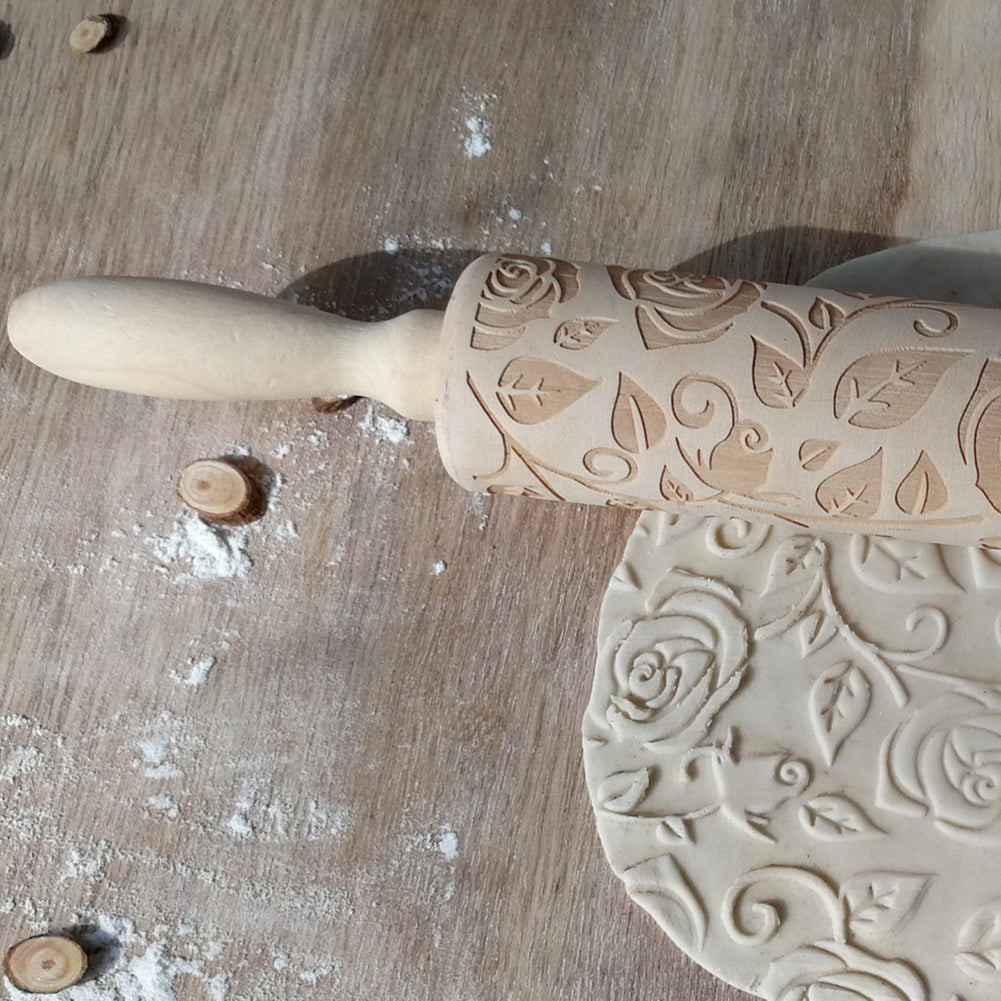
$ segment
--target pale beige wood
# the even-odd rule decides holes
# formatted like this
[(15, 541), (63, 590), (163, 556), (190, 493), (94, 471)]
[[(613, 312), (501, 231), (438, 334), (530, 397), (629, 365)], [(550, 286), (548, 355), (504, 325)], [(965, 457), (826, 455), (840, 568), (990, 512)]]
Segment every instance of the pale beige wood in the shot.
[[(131, 922), (123, 968), (154, 945), (181, 1001), (205, 997), (212, 979), (228, 998), (599, 999), (634, 996), (679, 1001), (741, 999), (687, 962), (625, 897), (601, 856), (580, 776), (579, 721), (588, 695), (598, 601), (632, 524), (632, 514), (495, 499), (477, 507), (442, 475), (430, 435), (415, 423), (404, 440), (386, 412), (360, 406), (319, 418), (307, 404), (168, 403), (87, 390), (35, 372), (4, 345), (0, 354), (0, 580), (4, 596), (0, 782), (5, 945), (38, 931), (112, 914)], [(122, 1), (127, 31), (101, 56), (75, 57), (65, 42), (84, 7), (11, 0), (1, 15), (13, 37), (0, 64), (5, 160), (1, 254), (9, 298), (41, 282), (90, 274), (143, 274), (208, 281), (335, 306), (359, 319), (429, 304), (475, 251), (516, 249), (643, 266), (653, 262), (758, 279), (802, 282), (827, 265), (920, 231), (996, 224), (996, 148), (986, 124), (1001, 72), (983, 25), (993, 6), (886, 2), (791, 5), (716, 0), (696, 5), (393, 4), (311, 0), (298, 4)], [(198, 577), (174, 479), (186, 461), (246, 447), (284, 481), (275, 509), (244, 533), (248, 576)], [(492, 149), (468, 157), (471, 118)], [(958, 146), (923, 139), (956, 128)], [(903, 211), (926, 213), (920, 224), (901, 226)], [(962, 161), (961, 183), (942, 165)], [(982, 124), (966, 139), (962, 119)]]
[(10, 305), (7, 321), (8, 340), (29, 360), (55, 374), (90, 385), (171, 398), (211, 400), (258, 400), (299, 399), (325, 395), (365, 395), (382, 401), (407, 418), (432, 420), (440, 378), (441, 313), (418, 309), (376, 324), (360, 323), (282, 300), (209, 284), (149, 278), (105, 277), (64, 280), (27, 290)]

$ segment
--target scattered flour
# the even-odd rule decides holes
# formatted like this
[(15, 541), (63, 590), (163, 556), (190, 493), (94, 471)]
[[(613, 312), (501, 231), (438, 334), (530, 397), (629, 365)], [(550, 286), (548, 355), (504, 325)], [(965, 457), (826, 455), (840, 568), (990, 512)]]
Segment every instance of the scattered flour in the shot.
[(4, 762), (0, 774), (0, 781), (13, 782), (21, 778), (35, 769), (41, 761), (41, 752), (35, 747), (28, 746), (15, 748)]
[(459, 850), (459, 842), (457, 832), (449, 825), (444, 825), (439, 828), (438, 832), (414, 835), (409, 841), (408, 847), (410, 851), (436, 852), (441, 854), (449, 863), (453, 862), (458, 858)]
[(290, 540), (300, 538), (296, 523), (293, 520), (287, 519), (276, 523), (272, 533), (273, 537), (279, 540)]
[(164, 573), (178, 564), (190, 567), (189, 571), (180, 573), (177, 579), (218, 579), (247, 577), (252, 567), (252, 562), (246, 551), (248, 527), (231, 528), (212, 525), (196, 515), (183, 515), (177, 521), (174, 531), (168, 536), (151, 536), (144, 540), (151, 548)]
[(399, 445), (409, 442), (409, 429), (406, 421), (401, 418), (377, 413), (374, 407), (370, 403), (359, 424), (360, 430), (377, 441)]
[(383, 251), (390, 253), (395, 253), (399, 251), (400, 247), (399, 240), (393, 237), (386, 237), (383, 242)]
[(540, 249), (541, 253), (547, 256), (551, 255), (553, 251), (552, 244), (548, 241), (543, 241), (540, 245)]
[(142, 767), (144, 776), (151, 779), (164, 780), (183, 777), (183, 772), (173, 759), (178, 746), (184, 739), (184, 722), (163, 711), (157, 718), (144, 724), (141, 735), (135, 743), (143, 757), (133, 763), (138, 767)]
[(63, 862), (59, 877), (61, 883), (72, 879), (93, 880), (102, 876), (107, 852), (110, 847), (107, 842), (103, 842), (98, 845), (95, 853), (88, 854), (75, 847), (69, 847)]
[(143, 774), (148, 778), (159, 779), (167, 779), (179, 777), (183, 774), (177, 766), (167, 761), (169, 753), (169, 745), (165, 739), (157, 737), (140, 739), (137, 743), (145, 765)]
[(465, 119), (465, 125), (468, 133), (463, 146), (469, 159), (482, 157), (492, 149), (492, 142), (489, 136), (489, 123), (479, 116), (470, 116)]
[(432, 564), (431, 572), (433, 576), (441, 576), (447, 570), (447, 563), (441, 559)]
[(522, 220), (523, 216), (522, 211), (514, 207), (508, 208), (508, 217), (513, 221), (518, 221)]
[(443, 828), (442, 833), (438, 840), (437, 847), (446, 860), (450, 862), (455, 861), (459, 854), (458, 839), (456, 832), (448, 828)]
[(493, 147), (491, 134), (492, 128), (486, 116), (491, 105), (496, 99), (496, 94), (465, 94), (462, 114), (466, 135), (463, 145), (467, 158), (472, 159), (479, 158), (490, 152)]
[(212, 656), (189, 659), (186, 673), (182, 674), (173, 670), (170, 675), (176, 682), (189, 687), (196, 687), (206, 682), (217, 662), (217, 658)]
[(478, 518), (477, 530), (482, 532), (486, 529), (489, 523), (490, 514), (488, 504), (488, 495), (483, 493), (469, 493), (467, 501), (467, 507), (470, 512)]
[(148, 797), (147, 804), (151, 812), (164, 815), (171, 820), (176, 820), (180, 815), (180, 810), (176, 803), (167, 795), (160, 794)]
[(312, 799), (304, 806), (275, 797), (266, 783), (254, 780), (244, 782), (234, 801), (231, 814), (222, 826), (227, 833), (242, 840), (265, 842), (299, 841), (322, 842), (338, 838), (348, 829), (351, 819), (349, 807), (341, 805), (322, 804)]

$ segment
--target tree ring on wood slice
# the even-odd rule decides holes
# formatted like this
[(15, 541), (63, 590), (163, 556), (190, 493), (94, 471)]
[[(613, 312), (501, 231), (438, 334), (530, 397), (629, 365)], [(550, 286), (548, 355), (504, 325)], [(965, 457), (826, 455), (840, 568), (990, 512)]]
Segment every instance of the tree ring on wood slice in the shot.
[(183, 469), (177, 484), (177, 493), (181, 500), (205, 518), (218, 523), (230, 525), (246, 524), (261, 517), (266, 511), (266, 499), (262, 490), (247, 474), (232, 461), (219, 458), (207, 458), (194, 461)]
[(690, 957), (725, 981), (772, 1001), (841, 996), (858, 1001), (995, 1001), (1001, 993), (1001, 665), (1001, 555), (976, 547), (937, 545), (908, 539), (813, 533), (795, 526), (649, 512), (642, 514), (606, 593), (600, 618), (596, 675), (582, 730), (587, 783), (604, 852), (629, 894)]
[(63, 990), (79, 982), (87, 968), (87, 956), (79, 944), (66, 935), (50, 934), (25, 939), (8, 950), (3, 960), (4, 972), (17, 989), (30, 993), (49, 994)]

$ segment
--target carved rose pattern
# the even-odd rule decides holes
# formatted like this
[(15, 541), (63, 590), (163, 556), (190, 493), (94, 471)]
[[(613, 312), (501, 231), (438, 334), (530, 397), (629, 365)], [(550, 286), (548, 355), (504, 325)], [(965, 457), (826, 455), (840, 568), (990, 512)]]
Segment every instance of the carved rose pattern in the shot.
[[(983, 330), (969, 332), (947, 306), (917, 301), (810, 292), (704, 275), (572, 264), (551, 258), (505, 255), (485, 261), (468, 351), (454, 360), (474, 400), (457, 424), (456, 438), (485, 417), (503, 439), (504, 459), (490, 467), (495, 448), (470, 448), (456, 474), (482, 489), (614, 506), (668, 510), (694, 506), (714, 515), (748, 512), (805, 525), (898, 534), (904, 528), (919, 539), (990, 544), (1001, 532), (978, 524), (1001, 513), (1000, 419), (1001, 361), (980, 359), (987, 343)], [(629, 483), (590, 472), (584, 456), (615, 451), (631, 461)]]
[(642, 517), (605, 600), (619, 614), (604, 621), (594, 689), (584, 728), (589, 784), (605, 850), (630, 893), (688, 953), (732, 982), (773, 1001), (994, 1001), (1001, 979), (1001, 676), (995, 658), (1001, 647), (1001, 574), (982, 552), (874, 536), (826, 537), (743, 521), (649, 514)]
[(472, 347), (481, 350), (495, 350), (505, 347), (523, 335), (529, 321), (550, 316), (555, 305), (572, 299), (579, 290), (578, 267), (569, 263), (547, 258), (502, 256), (486, 277), (476, 312)]
[(637, 301), (636, 318), (644, 344), (648, 350), (693, 343), (706, 343), (722, 336), (734, 318), (745, 311), (761, 294), (761, 286), (747, 281), (733, 282), (714, 276), (679, 274), (663, 271), (630, 270), (619, 267), (609, 267), (608, 273), (617, 292), (624, 298)]

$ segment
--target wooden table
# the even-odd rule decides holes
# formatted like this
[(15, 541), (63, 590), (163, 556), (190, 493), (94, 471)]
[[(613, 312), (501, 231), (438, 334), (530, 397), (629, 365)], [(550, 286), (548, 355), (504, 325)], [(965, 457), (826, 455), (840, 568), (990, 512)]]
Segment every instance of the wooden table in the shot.
[[(339, 414), (318, 414), (304, 403), (206, 404), (151, 400), (77, 387), (35, 370), (0, 345), (0, 570), (4, 664), (0, 697), (0, 947), (42, 929), (91, 924), (105, 940), (104, 971), (85, 998), (272, 999), (279, 997), (464, 1001), (743, 998), (686, 960), (627, 898), (601, 856), (582, 779), (579, 724), (589, 690), (598, 602), (634, 520), (630, 513), (466, 496), (441, 472), (431, 430), (363, 401)], [(845, 258), (905, 239), (997, 227), (1001, 174), (997, 169), (998, 4), (875, 0), (841, 4), (725, 0), (649, 3), (422, 2), (118, 0), (126, 30), (108, 52), (74, 57), (66, 42), (84, 4), (6, 0), (0, 78), (4, 158), (0, 252), (8, 297), (56, 277), (106, 272), (191, 278), (297, 298), (365, 319), (441, 302), (460, 267), (481, 249), (504, 249), (797, 282)], [(178, 471), (195, 457), (248, 454), (273, 478), (271, 511), (254, 527), (208, 537), (173, 495)]]

